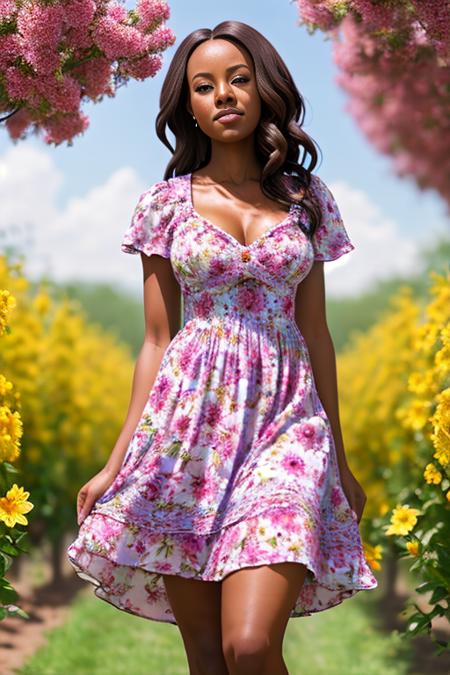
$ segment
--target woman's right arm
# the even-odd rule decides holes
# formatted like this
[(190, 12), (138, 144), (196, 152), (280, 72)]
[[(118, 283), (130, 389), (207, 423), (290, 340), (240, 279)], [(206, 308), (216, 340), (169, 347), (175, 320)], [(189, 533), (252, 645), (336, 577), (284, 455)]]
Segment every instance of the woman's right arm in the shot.
[(82, 521), (90, 511), (93, 504), (112, 482), (119, 471), (132, 436), (142, 415), (164, 354), (170, 342), (181, 327), (181, 291), (172, 269), (170, 259), (157, 255), (148, 256), (141, 252), (143, 271), (144, 322), (145, 326), (143, 343), (136, 361), (132, 383), (130, 402), (122, 429), (104, 468), (79, 490), (77, 501), (78, 523)]
[(114, 476), (118, 473), (131, 438), (140, 419), (158, 371), (161, 361), (169, 343), (181, 328), (181, 294), (179, 285), (174, 275), (170, 260), (157, 255), (148, 256), (141, 252), (143, 271), (144, 322), (145, 326), (143, 343), (136, 362), (133, 378), (130, 402), (123, 427), (104, 469)]

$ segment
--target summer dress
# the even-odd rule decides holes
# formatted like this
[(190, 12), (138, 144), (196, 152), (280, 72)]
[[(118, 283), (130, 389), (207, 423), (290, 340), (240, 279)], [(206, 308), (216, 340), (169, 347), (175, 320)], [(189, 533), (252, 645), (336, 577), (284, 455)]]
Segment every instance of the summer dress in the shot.
[(331, 427), (316, 390), (307, 345), (293, 316), (296, 287), (306, 277), (315, 260), (333, 260), (353, 249), (331, 191), (318, 176), (312, 175), (312, 185), (322, 205), (323, 219), (311, 242), (307, 235), (309, 219), (302, 205), (292, 205), (286, 216), (247, 246), (196, 212), (193, 205), (191, 173), (156, 182), (141, 195), (120, 248), (127, 253), (157, 254), (169, 259), (183, 295), (184, 325), (167, 346), (140, 420), (131, 439), (119, 473), (80, 526), (78, 536), (67, 549), (68, 559), (80, 577), (96, 585), (95, 595), (122, 610), (150, 619), (176, 624), (161, 575), (168, 574), (201, 580), (219, 581), (232, 571), (245, 567), (289, 561), (307, 564), (308, 575), (289, 616), (305, 616), (334, 606), (361, 590), (378, 586), (364, 556), (356, 513), (352, 510), (342, 488)]

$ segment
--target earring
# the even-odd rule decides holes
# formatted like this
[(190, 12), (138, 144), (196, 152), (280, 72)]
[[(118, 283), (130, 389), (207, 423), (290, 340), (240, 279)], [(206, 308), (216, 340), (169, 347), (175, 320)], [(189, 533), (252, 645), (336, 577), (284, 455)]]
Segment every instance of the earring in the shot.
[(198, 126), (196, 119), (194, 115), (192, 115), (193, 120), (195, 120), (195, 127), (199, 127)]

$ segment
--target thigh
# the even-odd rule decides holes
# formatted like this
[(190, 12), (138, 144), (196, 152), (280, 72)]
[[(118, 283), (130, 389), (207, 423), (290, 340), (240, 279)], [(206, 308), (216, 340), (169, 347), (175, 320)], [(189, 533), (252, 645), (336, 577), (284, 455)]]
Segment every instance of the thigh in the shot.
[(265, 642), (268, 648), (281, 648), (285, 631), (289, 617), (305, 579), (307, 569), (305, 565), (298, 563), (284, 562), (275, 564), (245, 568), (232, 573), (222, 581), (222, 637), (224, 644), (232, 647), (241, 642), (251, 642), (258, 648)]
[[(191, 673), (216, 672), (220, 675), (227, 672), (223, 658), (221, 642), (221, 595), (220, 582), (211, 582), (185, 578), (173, 575), (162, 575), (169, 600), (172, 609), (185, 646)], [(214, 668), (208, 671), (207, 667)]]

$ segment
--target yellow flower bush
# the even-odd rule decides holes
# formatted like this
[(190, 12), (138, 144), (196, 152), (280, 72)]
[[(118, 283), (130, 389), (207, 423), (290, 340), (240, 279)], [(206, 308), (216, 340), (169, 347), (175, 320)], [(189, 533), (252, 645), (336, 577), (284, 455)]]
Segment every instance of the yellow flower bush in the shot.
[(448, 616), (448, 610), (440, 602), (450, 602), (450, 297), (450, 273), (439, 274), (430, 272), (429, 299), (423, 304), (414, 299), (410, 288), (404, 286), (391, 301), (392, 307), (365, 334), (355, 334), (349, 346), (338, 358), (341, 412), (349, 461), (364, 486), (368, 499), (364, 522), (366, 536), (373, 542), (365, 545), (368, 561), (373, 555), (371, 548), (385, 536), (391, 539), (405, 537), (406, 545), (398, 544), (398, 557), (412, 556), (414, 560), (410, 569), (418, 571), (425, 582), (416, 590), (430, 593), (431, 611), (426, 615), (418, 609), (409, 619), (408, 630), (412, 633), (430, 629), (433, 616)]
[[(101, 328), (88, 322), (79, 303), (65, 297), (56, 289), (49, 289), (46, 284), (31, 285), (24, 275), (22, 263), (0, 256), (0, 289), (8, 289), (0, 295), (0, 327), (2, 331), (0, 357), (0, 465), (4, 478), (0, 491), (0, 533), (17, 533), (18, 538), (25, 533), (16, 528), (28, 524), (25, 514), (34, 506), (30, 523), (35, 541), (46, 536), (53, 549), (52, 561), (59, 560), (64, 534), (76, 524), (76, 495), (82, 484), (104, 466), (117, 439), (129, 400), (133, 367), (133, 359), (129, 348), (119, 343), (118, 339)], [(6, 471), (8, 466), (21, 474), (27, 491), (16, 483), (12, 486)], [(0, 606), (0, 619), (8, 610)], [(59, 570), (55, 566), (53, 571), (55, 579)], [(26, 500), (31, 493), (34, 503)], [(9, 465), (14, 460), (16, 467)]]
[(21, 273), (20, 267), (0, 258), (0, 284), (9, 288), (20, 301), (10, 333), (4, 336), (0, 366), (6, 377), (14, 380), (21, 393), (22, 415), (26, 429), (18, 464), (32, 492), (41, 495), (40, 506), (44, 504), (52, 491), (50, 502), (44, 511), (50, 528), (61, 534), (63, 527), (55, 525), (61, 512), (66, 513), (69, 500), (73, 506), (76, 494), (82, 483), (105, 463), (116, 441), (122, 422), (123, 411), (128, 405), (133, 363), (131, 350), (98, 326), (89, 324), (78, 302), (62, 297), (53, 297), (47, 288), (39, 287), (33, 292)]
[[(410, 486), (408, 498), (415, 498), (421, 504), (423, 514), (414, 529), (415, 539), (406, 543), (408, 553), (413, 548), (416, 559), (410, 569), (418, 571), (425, 581), (415, 590), (430, 593), (429, 603), (433, 608), (426, 614), (415, 605), (416, 611), (409, 618), (408, 628), (412, 634), (431, 629), (434, 616), (447, 616), (450, 599), (450, 519), (449, 496), (450, 478), (449, 474), (450, 458), (450, 271), (445, 274), (431, 273), (430, 302), (425, 306), (420, 324), (416, 328), (414, 337), (415, 367), (408, 380), (409, 397), (396, 413), (404, 427), (415, 431), (417, 450), (417, 462), (423, 462), (422, 482)], [(440, 648), (448, 648), (450, 643), (441, 641)], [(423, 414), (417, 415), (417, 410), (422, 410)]]
[[(415, 329), (420, 312), (409, 287), (403, 287), (391, 301), (391, 308), (366, 332), (355, 332), (347, 348), (338, 354), (337, 365), (340, 388), (340, 415), (345, 436), (345, 448), (351, 466), (364, 488), (367, 498), (363, 519), (366, 534), (370, 528), (370, 521), (384, 516), (391, 507), (398, 494), (398, 486), (390, 478), (397, 468), (404, 473), (404, 481), (413, 480), (417, 472), (415, 466), (416, 446), (414, 431), (399, 424), (396, 411), (408, 394), (407, 383), (410, 372), (414, 370), (415, 358), (413, 346)], [(379, 537), (375, 531), (374, 540)]]
[[(12, 382), (0, 372), (0, 549), (2, 553), (2, 573), (0, 573), (0, 620), (11, 615), (18, 615), (24, 618), (29, 618), (28, 614), (11, 602), (17, 599), (18, 594), (4, 575), (11, 565), (13, 558), (18, 556), (22, 551), (26, 551), (23, 539), (26, 533), (15, 529), (16, 524), (27, 525), (28, 521), (24, 514), (29, 512), (35, 506), (27, 500), (30, 493), (25, 491), (15, 483), (7, 490), (10, 480), (9, 474), (16, 472), (10, 463), (16, 460), (20, 453), (20, 444), (23, 433), (22, 420), (19, 410), (21, 406), (20, 396), (14, 387)], [(12, 310), (17, 306), (16, 298), (11, 294), (9, 290), (0, 288), (0, 338), (4, 339), (5, 335), (10, 333), (10, 324)], [(5, 491), (5, 496), (1, 496)]]

